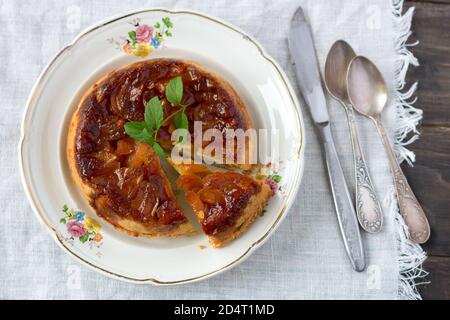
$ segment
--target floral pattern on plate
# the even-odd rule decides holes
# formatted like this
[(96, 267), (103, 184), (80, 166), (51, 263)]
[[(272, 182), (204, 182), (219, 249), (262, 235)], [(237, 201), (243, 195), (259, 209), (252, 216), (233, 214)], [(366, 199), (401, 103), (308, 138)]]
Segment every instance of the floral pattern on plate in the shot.
[(278, 171), (280, 167), (283, 163), (283, 161), (279, 161), (276, 163), (272, 163), (270, 162), (260, 167), (256, 175), (257, 178), (261, 179), (265, 179), (271, 187), (274, 195), (278, 193), (282, 193), (280, 194), (283, 195), (283, 188), (280, 183), (281, 183), (282, 177), (278, 172)]
[(121, 37), (121, 41), (114, 40), (113, 38), (109, 39), (110, 42), (115, 44), (117, 48), (128, 54), (132, 54), (138, 57), (144, 58), (153, 52), (153, 50), (160, 48), (166, 37), (173, 37), (172, 31), (173, 25), (169, 17), (165, 17), (160, 20), (162, 21), (154, 23), (153, 25), (143, 24), (139, 18), (135, 19), (131, 22), (134, 28), (128, 32), (127, 37)]
[(83, 244), (88, 243), (92, 246), (99, 247), (102, 245), (103, 236), (100, 232), (101, 226), (97, 220), (86, 215), (83, 211), (75, 209), (69, 209), (67, 205), (64, 205), (62, 209), (64, 216), (60, 219), (60, 223), (66, 225), (66, 230), (68, 234), (67, 240), (72, 240), (72, 243), (76, 238)]

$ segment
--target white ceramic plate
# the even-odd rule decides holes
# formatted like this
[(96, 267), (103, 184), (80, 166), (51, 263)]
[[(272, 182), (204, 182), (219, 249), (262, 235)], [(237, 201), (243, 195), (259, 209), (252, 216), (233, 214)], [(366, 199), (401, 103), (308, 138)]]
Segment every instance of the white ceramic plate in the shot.
[[(81, 33), (73, 42), (58, 53), (45, 69), (37, 81), (30, 95), (23, 120), (19, 154), (22, 179), (27, 195), (36, 214), (64, 250), (96, 270), (119, 279), (138, 283), (171, 284), (185, 283), (209, 277), (232, 267), (246, 258), (272, 234), (286, 214), (296, 195), (302, 174), (304, 157), (304, 139), (302, 118), (298, 102), (286, 76), (274, 60), (268, 56), (256, 41), (237, 28), (217, 19), (196, 12), (150, 9), (128, 14), (104, 21)], [(159, 57), (178, 57), (197, 61), (229, 81), (246, 103), (256, 128), (278, 128), (280, 136), (280, 166), (277, 173), (282, 177), (277, 194), (272, 198), (264, 215), (256, 221), (246, 233), (221, 250), (210, 247), (205, 236), (200, 231), (196, 236), (171, 239), (155, 239), (133, 238), (116, 230), (96, 216), (71, 180), (65, 154), (68, 122), (82, 93), (106, 72), (133, 62)], [(161, 35), (140, 48), (142, 57), (135, 56), (126, 45), (130, 31), (136, 31), (136, 24), (156, 26)], [(68, 208), (65, 212), (61, 211), (65, 203)]]

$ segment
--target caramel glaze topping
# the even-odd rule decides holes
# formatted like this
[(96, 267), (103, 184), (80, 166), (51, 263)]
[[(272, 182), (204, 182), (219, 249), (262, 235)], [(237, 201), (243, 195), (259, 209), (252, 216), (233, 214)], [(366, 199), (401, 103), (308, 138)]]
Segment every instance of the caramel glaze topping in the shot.
[(182, 187), (186, 195), (186, 199), (199, 217), (204, 232), (209, 235), (213, 234), (221, 230), (227, 226), (232, 226), (238, 216), (248, 203), (249, 199), (260, 191), (260, 185), (250, 177), (234, 172), (216, 172), (203, 178), (193, 174), (181, 176), (176, 183)]
[[(189, 121), (189, 131), (193, 133), (193, 121), (203, 121), (203, 129), (214, 128), (224, 133), (225, 129), (245, 128), (234, 98), (211, 77), (194, 66), (177, 60), (167, 59), (156, 59), (145, 62), (138, 63), (114, 72), (94, 87), (90, 94), (85, 97), (80, 109), (80, 120), (75, 143), (76, 166), (83, 180), (91, 185), (95, 191), (93, 205), (100, 215), (107, 212), (134, 219), (141, 222), (155, 221), (168, 225), (181, 222), (186, 220), (167, 185), (158, 158), (147, 144), (136, 142), (127, 136), (124, 130), (124, 124), (128, 121), (143, 121), (144, 117), (145, 103), (155, 96), (159, 97), (164, 107), (164, 118), (179, 108), (170, 104), (165, 98), (165, 88), (172, 77), (182, 76), (184, 88), (183, 104), (188, 104), (186, 111)], [(168, 150), (171, 146), (170, 134), (174, 128), (171, 119), (160, 128), (158, 136), (159, 143)]]

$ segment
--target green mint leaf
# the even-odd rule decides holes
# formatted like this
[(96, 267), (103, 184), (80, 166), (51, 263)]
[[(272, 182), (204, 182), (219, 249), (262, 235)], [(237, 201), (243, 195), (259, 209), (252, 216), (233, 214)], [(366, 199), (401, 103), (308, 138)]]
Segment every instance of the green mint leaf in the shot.
[(157, 29), (159, 29), (161, 26), (159, 22), (158, 22), (154, 24), (154, 27)]
[(66, 219), (65, 218), (61, 218), (60, 221), (61, 222), (59, 223), (66, 224)]
[(146, 127), (146, 123), (144, 122), (139, 122), (133, 121), (135, 122), (127, 122), (124, 127), (125, 128), (125, 132), (132, 138), (136, 140), (145, 142), (145, 137), (143, 132)]
[(189, 127), (188, 119), (185, 113), (184, 112), (180, 112), (174, 119), (174, 125), (176, 129), (183, 129), (187, 131), (182, 135), (179, 138), (179, 142), (183, 142), (185, 140), (186, 134)]
[(144, 116), (146, 125), (150, 131), (158, 129), (162, 124), (163, 122), (163, 107), (158, 97), (155, 96), (147, 103), (145, 112)]
[(277, 183), (279, 183), (280, 182), (282, 177), (279, 175), (275, 175), (277, 174), (273, 175), (272, 176), (272, 180), (276, 182)]
[(171, 37), (172, 37), (172, 33), (170, 31), (166, 30), (165, 32), (166, 36)]
[(184, 112), (180, 112), (174, 119), (174, 125), (176, 129), (188, 129), (188, 119), (185, 113)]
[(165, 91), (167, 100), (171, 103), (175, 105), (176, 105), (180, 104), (183, 96), (183, 86), (182, 77), (178, 76), (172, 79), (171, 79)]
[(65, 204), (64, 203), (62, 211), (64, 212), (68, 211), (68, 206)]
[(165, 157), (165, 152), (161, 146), (160, 146), (158, 142), (154, 141), (152, 145), (153, 149), (157, 155), (161, 157)]
[(162, 21), (167, 28), (172, 28), (173, 26), (172, 22), (171, 22), (169, 17), (164, 17), (166, 18), (162, 18)]
[(154, 141), (154, 139), (146, 127), (143, 131), (143, 134), (144, 142), (149, 143), (147, 144), (153, 145)]

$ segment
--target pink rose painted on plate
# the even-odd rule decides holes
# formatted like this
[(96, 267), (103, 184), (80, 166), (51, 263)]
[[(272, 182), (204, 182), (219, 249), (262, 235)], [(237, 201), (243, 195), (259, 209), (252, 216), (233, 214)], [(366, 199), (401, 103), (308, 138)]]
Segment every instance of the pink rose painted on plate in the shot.
[(153, 36), (154, 32), (154, 28), (146, 24), (145, 24), (138, 26), (138, 28), (136, 30), (136, 39), (138, 43), (147, 42), (149, 42)]
[(133, 26), (133, 30), (129, 30), (127, 37), (120, 37), (120, 40), (114, 40), (114, 38), (109, 38), (108, 42), (115, 44), (116, 48), (128, 54), (132, 54), (138, 57), (144, 58), (150, 54), (155, 50), (160, 48), (166, 39), (173, 36), (172, 31), (174, 26), (169, 17), (164, 17), (152, 25), (141, 23), (141, 19), (137, 18), (130, 22)]
[(82, 236), (86, 233), (86, 229), (84, 227), (80, 222), (76, 221), (70, 221), (66, 223), (68, 233), (74, 237), (78, 238)]
[(66, 205), (64, 205), (62, 211), (65, 214), (60, 218), (60, 223), (65, 225), (65, 228), (70, 237), (64, 239), (71, 240), (78, 239), (82, 243), (89, 243), (94, 246), (98, 248), (102, 245), (103, 236), (100, 232), (101, 227), (100, 223), (93, 218), (88, 216), (82, 211), (78, 209), (71, 209)]

